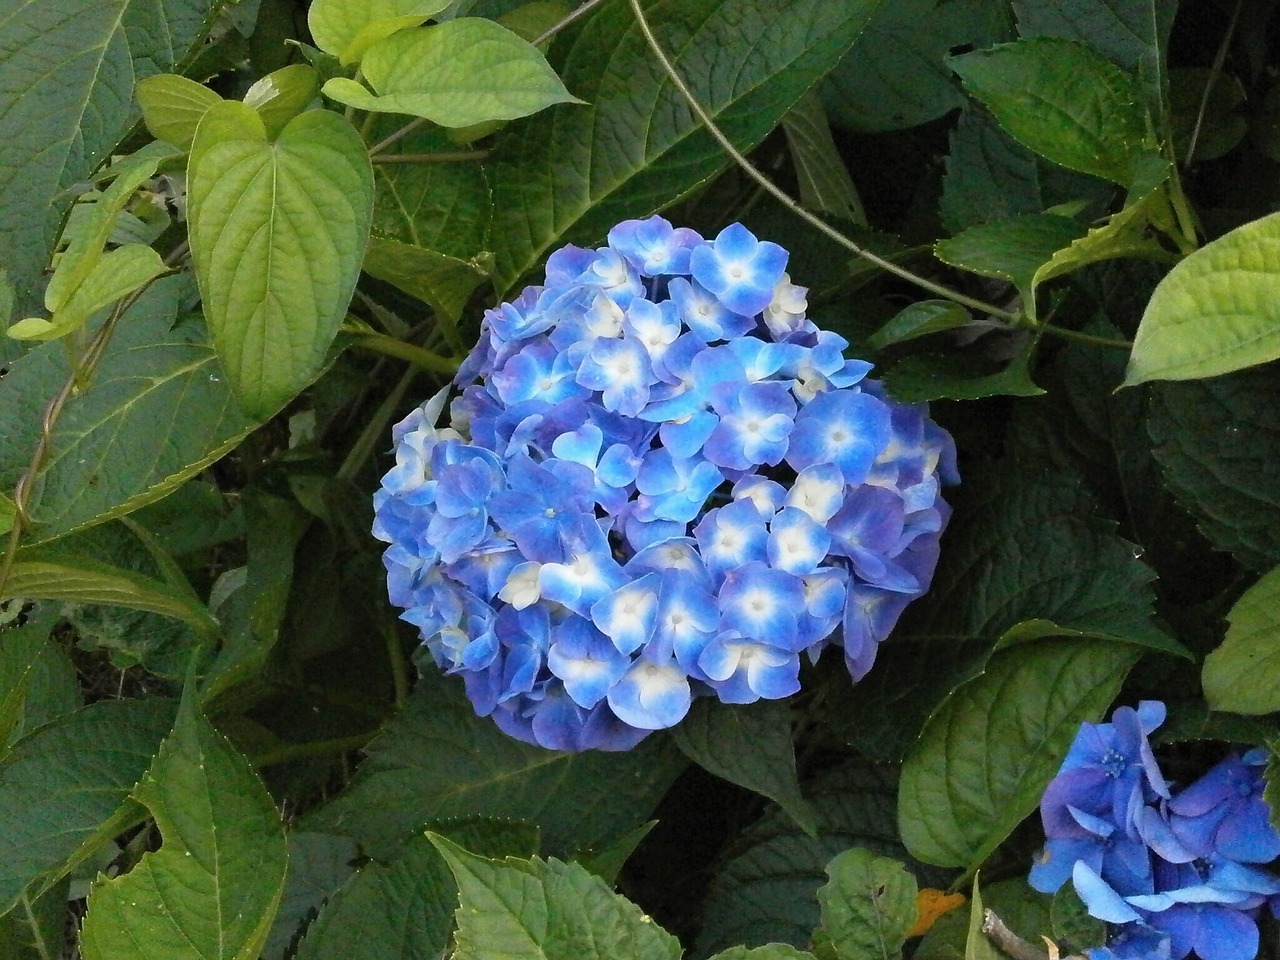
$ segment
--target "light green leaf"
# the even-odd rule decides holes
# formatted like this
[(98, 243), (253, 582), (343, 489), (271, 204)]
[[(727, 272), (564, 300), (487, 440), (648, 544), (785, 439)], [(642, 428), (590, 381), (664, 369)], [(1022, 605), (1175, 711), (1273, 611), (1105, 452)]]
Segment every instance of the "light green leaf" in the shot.
[(13, 525), (16, 521), (17, 515), (16, 503), (8, 496), (0, 491), (0, 534), (4, 534), (11, 530)]
[(372, 172), (365, 146), (351, 124), (329, 111), (311, 111), (291, 120), (274, 144), (267, 142), (265, 126), (254, 110), (244, 104), (229, 102), (213, 106), (202, 120), (192, 147), (188, 178), (190, 242), (205, 311), (221, 363), (247, 414), (265, 418), (289, 400), (318, 373), (348, 306), (368, 240), (373, 196)]
[(374, 96), (354, 81), (336, 78), (325, 83), (324, 95), (359, 109), (416, 115), (453, 129), (491, 120), (507, 120), (527, 116), (558, 103), (576, 103), (537, 48), (494, 21), (464, 17), (433, 26), (403, 30), (376, 43), (368, 49), (361, 66), (365, 80), (374, 88)]
[(157, 139), (174, 145), (184, 152), (189, 151), (199, 122), (210, 107), (223, 101), (219, 95), (204, 85), (177, 74), (164, 73), (139, 80), (135, 88), (135, 96), (142, 110), (144, 122), (149, 132)]
[(362, 264), (365, 272), (423, 300), (450, 321), (456, 322), (471, 294), (487, 277), (492, 257), (465, 261), (422, 247), (401, 243), (395, 240), (373, 236)]
[(1137, 333), (1124, 384), (1132, 385), (1152, 380), (1180, 380), (1210, 377), (1280, 358), (1280, 229), (1280, 214), (1272, 214), (1233, 230), (1188, 256), (1160, 282), (1147, 305)]
[(938, 300), (927, 300), (914, 303), (902, 310), (868, 338), (868, 343), (878, 349), (933, 333), (963, 326), (971, 322), (971, 316), (965, 308), (950, 301)]
[(527, 861), (510, 858), (497, 861), (475, 856), (445, 838), (429, 832), (428, 836), (447, 862), (459, 889), (458, 929), (453, 943), (456, 960), (547, 960), (572, 955), (577, 960), (612, 960), (623, 955), (632, 960), (678, 960), (682, 953), (679, 942), (655, 923), (631, 902), (613, 893), (602, 881), (576, 864), (533, 858)]
[(198, 712), (189, 697), (180, 709), (176, 725), (133, 797), (149, 809), (162, 835), (162, 848), (145, 854), (131, 872), (115, 878), (98, 877), (91, 890), (80, 940), (84, 960), (114, 960), (126, 956), (147, 960), (250, 960), (257, 957), (269, 930), (284, 883), (286, 862), (285, 840), (275, 805), (246, 760)]
[[(591, 106), (559, 105), (544, 115), (512, 124), (501, 132), (486, 170), (493, 185), (495, 215), (490, 242), (496, 256), (495, 284), (503, 294), (534, 268), (549, 250), (566, 243), (589, 245), (602, 240), (611, 226), (644, 210), (660, 209), (694, 192), (730, 161), (699, 124), (650, 52), (627, 3), (606, 4), (564, 32), (549, 52), (567, 87)], [(748, 149), (763, 140), (785, 114), (844, 53), (883, 0), (796, 0), (786, 5), (758, 3), (754, 0), (645, 0), (646, 16), (693, 92), (739, 148)], [(713, 51), (717, 63), (734, 64), (731, 71), (707, 70), (707, 56)]]
[[(127, 512), (159, 499), (237, 445), (258, 423), (245, 417), (223, 379), (203, 325), (196, 320), (173, 321), (190, 289), (189, 275), (159, 279), (124, 316), (89, 388), (69, 398), (57, 426), (33, 504), (31, 541), (43, 541)], [(0, 433), (7, 441), (0, 445), (0, 488), (10, 488), (26, 468), (40, 431), (40, 409), (71, 375), (61, 343), (40, 345), (11, 365), (9, 374), (0, 381)]]
[(340, 58), (343, 65), (359, 62), (368, 46), (380, 39), (404, 28), (414, 26), (450, 6), (449, 0), (335, 0), (315, 0), (308, 9), (308, 25), (313, 38), (320, 49)]
[(1273, 568), (1244, 593), (1227, 615), (1229, 625), (1223, 643), (1206, 657), (1202, 678), (1204, 693), (1211, 709), (1244, 714), (1265, 714), (1280, 710), (1280, 568)]
[(837, 960), (895, 960), (900, 956), (903, 943), (917, 916), (917, 883), (900, 861), (879, 857), (864, 849), (854, 848), (835, 857), (825, 869), (830, 880), (817, 892), (822, 914), (822, 924), (814, 939), (820, 936), (830, 945)]
[(51, 722), (18, 741), (0, 766), (0, 910), (8, 910), (29, 887), (37, 894), (120, 830), (126, 822), (141, 818), (126, 808), (130, 791), (146, 771), (174, 717), (174, 702), (159, 697), (143, 700), (101, 701)]
[(298, 115), (318, 96), (320, 88), (320, 75), (315, 68), (305, 64), (292, 64), (269, 74), (255, 82), (244, 95), (243, 102), (256, 110), (264, 125), (269, 139), (275, 140), (291, 120)]
[(1087, 225), (1073, 219), (1047, 214), (1026, 214), (1007, 221), (985, 223), (971, 227), (954, 237), (939, 241), (935, 246), (935, 255), (944, 262), (969, 271), (1009, 282), (1017, 287), (1028, 307), (1033, 310), (1037, 273), (1057, 252), (1066, 248), (1086, 233)]
[(216, 632), (217, 626), (203, 606), (187, 595), (158, 580), (85, 557), (56, 553), (42, 547), (32, 547), (21, 551), (0, 594), (0, 600), (14, 597), (61, 600), (66, 602), (107, 604), (157, 613), (187, 622), (194, 628), (207, 634)]
[(83, 327), (95, 313), (115, 303), (166, 272), (170, 269), (155, 250), (142, 244), (127, 244), (104, 254), (95, 264), (92, 270), (75, 289), (72, 295), (50, 320), (39, 318), (28, 318), (10, 326), (8, 333), (10, 337), (23, 340), (52, 340), (61, 338)]
[(45, 308), (54, 315), (63, 309), (94, 270), (104, 255), (103, 251), (121, 211), (143, 182), (152, 177), (162, 161), (181, 155), (177, 149), (167, 143), (155, 142), (113, 166), (117, 172), (113, 183), (87, 207), (89, 211), (80, 221), (78, 231), (61, 257), (45, 293)]
[(801, 201), (809, 209), (830, 214), (860, 226), (867, 226), (866, 215), (852, 179), (836, 147), (821, 100), (815, 91), (810, 91), (782, 118), (782, 126), (787, 138), (798, 179)]
[[(457, 888), (447, 866), (424, 832), (411, 838), (400, 857), (388, 865), (373, 863), (364, 867), (330, 898), (308, 930), (296, 953), (297, 960), (347, 960), (364, 955), (385, 960), (415, 960), (438, 957), (447, 950), (458, 897)], [(426, 828), (484, 856), (533, 856), (537, 847), (537, 831), (527, 823), (476, 819), (430, 822)]]
[(525, 744), (503, 734), (490, 719), (477, 717), (456, 679), (428, 675), (419, 680), (405, 712), (385, 728), (366, 748), (367, 758), (348, 787), (339, 796), (304, 819), (306, 828), (355, 836), (378, 858), (390, 859), (404, 839), (430, 817), (481, 816), (528, 820), (539, 825), (547, 851), (561, 854), (606, 843), (619, 833), (645, 822), (687, 761), (669, 741), (655, 737), (627, 753), (561, 753)]
[(1035, 152), (1067, 168), (1127, 185), (1140, 158), (1156, 151), (1148, 142), (1147, 116), (1136, 77), (1115, 66), (1089, 46), (1061, 39), (1025, 39), (949, 59), (969, 93), (981, 101), (1013, 137)]
[(1134, 648), (1109, 641), (1054, 639), (1016, 646), (993, 655), (983, 673), (955, 691), (927, 723), (920, 739), (905, 758), (899, 797), (899, 822), (903, 839), (912, 854), (928, 863), (974, 870), (1036, 806), (1082, 722), (1096, 722), (1112, 702), (1126, 674), (1142, 654)]
[(791, 730), (791, 709), (782, 701), (763, 700), (751, 705), (729, 705), (712, 698), (701, 698), (693, 703), (686, 718), (673, 730), (674, 740), (685, 754), (709, 772), (774, 800), (786, 811), (807, 834), (813, 835), (816, 829), (813, 812), (801, 794), (797, 778)]

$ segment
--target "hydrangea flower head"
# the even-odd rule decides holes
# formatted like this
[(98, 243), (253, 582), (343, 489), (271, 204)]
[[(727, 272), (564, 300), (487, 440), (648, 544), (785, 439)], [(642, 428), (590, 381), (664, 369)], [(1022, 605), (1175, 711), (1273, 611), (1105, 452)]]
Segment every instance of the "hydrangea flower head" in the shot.
[(1052, 894), (1069, 879), (1091, 915), (1108, 923), (1108, 943), (1087, 952), (1091, 960), (1181, 960), (1193, 953), (1201, 960), (1255, 960), (1259, 946), (1257, 916), (1264, 904), (1280, 902), (1280, 876), (1261, 865), (1280, 857), (1280, 837), (1270, 823), (1270, 812), (1261, 795), (1266, 752), (1258, 749), (1226, 758), (1193, 783), (1177, 790), (1163, 777), (1146, 737), (1165, 719), (1164, 705), (1146, 700), (1136, 709), (1119, 707), (1108, 724), (1084, 724), (1042, 801), (1041, 813), (1048, 840), (1028, 879), (1036, 890)]
[(829, 646), (841, 647), (854, 680), (864, 675), (906, 604), (929, 588), (949, 510), (938, 491), (957, 480), (952, 442), (919, 405), (897, 404), (867, 375), (870, 365), (843, 357), (847, 342), (806, 319), (806, 291), (790, 282), (786, 251), (733, 223), (712, 240), (654, 217), (617, 224), (600, 250), (565, 247), (548, 258), (545, 283), (486, 313), (477, 347), (461, 365), (445, 425), (446, 390), (410, 414), (394, 428), (396, 462), (375, 497), (375, 536), (385, 541), (389, 591), (442, 670), (462, 676), (474, 708), (512, 736), (555, 750), (627, 750), (650, 732), (680, 723), (694, 697), (713, 696), (731, 704), (786, 697), (798, 691), (802, 656), (815, 659)]

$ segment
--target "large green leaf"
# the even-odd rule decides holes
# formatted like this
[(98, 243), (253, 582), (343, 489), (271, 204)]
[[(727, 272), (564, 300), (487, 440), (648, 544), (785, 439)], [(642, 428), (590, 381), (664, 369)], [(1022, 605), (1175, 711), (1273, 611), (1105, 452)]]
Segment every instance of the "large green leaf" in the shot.
[(206, 314), (221, 363), (247, 414), (268, 417), (315, 377), (344, 317), (367, 245), (373, 198), (372, 171), (364, 143), (351, 125), (337, 115), (320, 109), (293, 118), (274, 143), (268, 142), (265, 125), (251, 106), (226, 101), (210, 108), (200, 123), (191, 152), (188, 178), (190, 243)]
[(1073, 219), (1049, 214), (1026, 214), (1007, 221), (990, 222), (968, 228), (954, 237), (940, 241), (935, 246), (935, 253), (938, 258), (954, 266), (986, 276), (1004, 280), (1014, 284), (1034, 313), (1033, 303), (1038, 271), (1059, 251), (1069, 246), (1086, 232), (1088, 226)]
[(25, 623), (0, 629), (0, 747), (5, 747), (12, 742), (24, 719), (24, 709), (29, 689), (50, 644), (50, 633), (56, 622), (55, 611), (48, 604), (33, 608)]
[(116, 819), (125, 810), (130, 792), (147, 769), (174, 719), (174, 702), (159, 698), (143, 700), (101, 701), (56, 720), (18, 741), (0, 766), (0, 911), (9, 909), (34, 880), (45, 878), (44, 886), (92, 852), (121, 828)]
[[(32, 541), (46, 540), (128, 512), (160, 498), (236, 446), (258, 423), (242, 414), (221, 373), (203, 325), (190, 319), (174, 323), (190, 285), (184, 277), (158, 280), (125, 316), (88, 389), (69, 399), (59, 419), (30, 513), (34, 522), (30, 534)], [(7, 440), (0, 448), (0, 487), (11, 487), (25, 469), (39, 435), (42, 407), (70, 376), (62, 345), (50, 342), (15, 362), (0, 383), (0, 432)]]
[(1036, 806), (1083, 721), (1096, 722), (1108, 707), (1141, 651), (1127, 645), (1105, 640), (1050, 639), (1018, 645), (993, 655), (984, 673), (959, 688), (930, 719), (921, 738), (905, 759), (899, 795), (899, 822), (903, 840), (914, 855), (928, 863), (974, 870)]
[(753, 948), (743, 947), (733, 947), (714, 955), (710, 960), (814, 960), (813, 954), (799, 950), (792, 946), (775, 943)]
[(145, 78), (138, 82), (135, 92), (148, 131), (159, 140), (172, 144), (184, 151), (190, 150), (199, 122), (210, 107), (222, 101), (221, 97), (208, 87), (180, 75), (166, 73)]
[(371, 238), (362, 269), (370, 275), (391, 284), (431, 305), (441, 316), (455, 323), (473, 291), (486, 279), (488, 269), (484, 260), (461, 260), (424, 247), (401, 243), (395, 240), (375, 236)]
[[(309, 928), (295, 955), (298, 960), (346, 960), (361, 956), (377, 957), (381, 960), (433, 960), (447, 950), (457, 902), (457, 888), (445, 863), (424, 832), (411, 837), (400, 857), (388, 865), (368, 864), (331, 897)], [(537, 830), (519, 821), (470, 820), (431, 822), (427, 828), (482, 856), (533, 856), (537, 846)]]
[(1120, 69), (1087, 45), (1064, 40), (1046, 38), (1021, 40), (953, 58), (949, 61), (969, 92), (986, 106), (1012, 136), (1040, 155), (1070, 169), (1106, 178), (1122, 185), (1129, 184), (1140, 161), (1154, 152), (1148, 141), (1147, 119), (1136, 77)]
[(428, 819), (471, 815), (524, 819), (539, 824), (548, 852), (561, 854), (598, 845), (646, 821), (686, 761), (667, 740), (657, 737), (627, 753), (560, 753), (521, 743), (499, 731), (492, 721), (475, 715), (457, 679), (427, 676), (421, 680), (404, 712), (367, 747), (367, 758), (347, 790), (305, 819), (307, 828), (351, 835), (362, 840), (374, 854), (388, 859), (407, 835)]
[(1280, 358), (1280, 270), (1276, 259), (1280, 254), (1280, 214), (1273, 214), (1238, 228), (1189, 255), (1166, 276), (1150, 299), (1136, 337), (1125, 381), (1126, 386), (1152, 380), (1182, 380), (1214, 376)]
[(72, 0), (58, 3), (5, 0), (0, 5), (0, 157), (0, 263), (26, 309), (34, 308), (34, 286), (53, 249), (57, 231), (76, 191), (70, 190), (98, 167), (134, 121), (130, 101), (135, 78), (170, 69), (202, 35), (216, 5), (208, 0)]
[(1248, 714), (1265, 714), (1280, 710), (1280, 567), (1266, 574), (1240, 597), (1228, 615), (1229, 624), (1224, 642), (1205, 659), (1202, 679), (1205, 697), (1212, 709)]
[(817, 892), (822, 914), (821, 928), (814, 936), (828, 944), (836, 960), (895, 960), (900, 956), (902, 945), (917, 916), (916, 896), (918, 884), (901, 863), (889, 858), (879, 857), (864, 849), (854, 848), (839, 855), (827, 865), (828, 882)]
[(1147, 429), (1154, 445), (1153, 452), (1163, 469), (1165, 482), (1177, 500), (1193, 514), (1201, 531), (1216, 548), (1232, 553), (1243, 564), (1260, 571), (1280, 563), (1280, 382), (1275, 364), (1207, 380), (1154, 385)]
[(351, 878), (361, 857), (358, 846), (351, 838), (329, 834), (290, 829), (286, 836), (288, 863), (287, 878), (272, 929), (263, 948), (263, 957), (267, 960), (282, 960), (304, 928), (318, 913), (327, 899)]
[(673, 731), (675, 741), (688, 756), (709, 772), (775, 800), (808, 833), (812, 834), (816, 827), (813, 813), (801, 794), (796, 772), (796, 764), (791, 731), (791, 711), (785, 702), (764, 700), (750, 705), (724, 704), (713, 698), (701, 698), (694, 703), (685, 719)]
[(576, 103), (538, 49), (515, 33), (492, 20), (465, 17), (429, 27), (402, 30), (370, 46), (361, 65), (364, 78), (376, 93), (371, 95), (363, 84), (341, 77), (328, 80), (323, 92), (331, 98), (363, 110), (416, 115), (448, 128), (459, 128), (494, 120), (509, 120), (530, 115), (557, 103)]
[(1012, 19), (1007, 4), (980, 0), (895, 0), (880, 7), (865, 31), (821, 86), (823, 101), (838, 125), (864, 132), (892, 131), (928, 122), (964, 104), (964, 98), (945, 60), (954, 48), (982, 48), (999, 41), (1012, 39)]
[(286, 847), (276, 807), (246, 760), (196, 710), (193, 698), (185, 699), (176, 724), (145, 777), (132, 795), (152, 813), (164, 841), (160, 850), (145, 854), (131, 872), (114, 878), (98, 877), (91, 890), (80, 940), (84, 960), (113, 960), (126, 956), (147, 960), (250, 960), (257, 957), (268, 932), (285, 881)]
[[(627, 3), (611, 3), (568, 30), (551, 49), (551, 60), (569, 90), (591, 106), (563, 105), (503, 130), (488, 169), (494, 191), (495, 217), (491, 243), (497, 257), (496, 283), (501, 293), (511, 288), (552, 248), (566, 242), (585, 244), (600, 241), (615, 223), (667, 205), (688, 194), (727, 164), (729, 160), (696, 120), (647, 47)], [(767, 5), (747, 0), (651, 0), (644, 5), (648, 20), (695, 94), (737, 146), (757, 144), (848, 47), (883, 0), (856, 0), (835, 4), (822, 0), (795, 0)]]
[(536, 858), (525, 860), (510, 858), (498, 861), (475, 856), (445, 838), (432, 834), (431, 839), (451, 869), (459, 890), (458, 928), (452, 954), (459, 960), (551, 960), (572, 955), (576, 960), (610, 960), (624, 956), (631, 960), (678, 960), (682, 953), (679, 941), (654, 923), (636, 905), (612, 892), (605, 883), (576, 864)]
[(810, 91), (783, 117), (782, 126), (787, 138), (797, 175), (801, 201), (809, 209), (826, 213), (863, 227), (867, 226), (866, 215), (851, 176), (836, 146), (822, 102), (816, 93)]

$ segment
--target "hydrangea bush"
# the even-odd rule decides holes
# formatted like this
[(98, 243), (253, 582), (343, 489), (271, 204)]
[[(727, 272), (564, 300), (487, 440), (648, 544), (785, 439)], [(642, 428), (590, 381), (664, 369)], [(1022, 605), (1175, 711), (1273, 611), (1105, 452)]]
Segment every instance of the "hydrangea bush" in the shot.
[(394, 430), (396, 463), (376, 495), (375, 535), (390, 544), (384, 555), (391, 599), (419, 630), (437, 665), (462, 678), (475, 709), (515, 737), (558, 750), (627, 750), (650, 732), (678, 724), (697, 695), (740, 704), (797, 693), (802, 656), (814, 661), (830, 645), (840, 646), (852, 679), (862, 678), (905, 606), (929, 587), (949, 511), (940, 486), (957, 481), (953, 444), (921, 405), (896, 404), (868, 374), (871, 364), (845, 358), (846, 340), (807, 319), (805, 290), (789, 282), (786, 251), (733, 223), (709, 241), (658, 216), (619, 223), (599, 250), (565, 247), (548, 259), (545, 283), (486, 313), (478, 345), (459, 369), (449, 425), (440, 426), (444, 393), (410, 413)]
[(1280, 908), (1280, 875), (1265, 867), (1280, 857), (1280, 836), (1270, 821), (1268, 805), (1262, 797), (1267, 750), (1259, 748), (1228, 756), (1194, 781), (1182, 786), (1165, 779), (1147, 738), (1166, 718), (1164, 703), (1144, 700), (1137, 708), (1119, 707), (1108, 723), (1082, 725), (1059, 771), (1047, 788), (1039, 810), (1048, 841), (1029, 878), (1033, 888), (1053, 894), (1070, 878), (1091, 915), (1108, 923), (1108, 945), (1090, 950), (1091, 960), (1180, 960), (1193, 952), (1202, 960), (1251, 960), (1259, 950), (1258, 913)]

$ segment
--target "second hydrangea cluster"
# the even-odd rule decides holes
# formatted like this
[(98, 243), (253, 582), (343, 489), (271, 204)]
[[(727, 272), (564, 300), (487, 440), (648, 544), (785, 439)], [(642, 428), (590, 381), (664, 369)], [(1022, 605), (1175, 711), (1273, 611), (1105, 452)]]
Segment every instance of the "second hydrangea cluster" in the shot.
[(1070, 878), (1091, 915), (1109, 924), (1109, 944), (1089, 951), (1091, 960), (1180, 960), (1194, 951), (1199, 960), (1253, 960), (1259, 949), (1258, 914), (1264, 907), (1275, 910), (1280, 903), (1280, 876), (1263, 866), (1280, 857), (1280, 837), (1270, 823), (1268, 804), (1263, 800), (1265, 749), (1227, 757), (1194, 782), (1178, 790), (1165, 779), (1147, 739), (1166, 717), (1163, 703), (1144, 700), (1137, 709), (1121, 706), (1108, 724), (1083, 724), (1061, 768), (1042, 799), (1041, 816), (1049, 842), (1029, 877), (1033, 888), (1054, 893)]
[(375, 535), (390, 544), (385, 554), (391, 600), (417, 625), (438, 666), (463, 677), (473, 706), (513, 736), (554, 749), (628, 749), (650, 732), (679, 723), (698, 694), (737, 704), (796, 693), (802, 654), (815, 659), (830, 643), (840, 644), (852, 677), (861, 678), (905, 606), (929, 587), (948, 513), (939, 485), (956, 480), (952, 441), (918, 406), (895, 404), (867, 374), (871, 365), (844, 357), (847, 341), (806, 319), (806, 291), (788, 280), (786, 251), (734, 224), (711, 241), (655, 217), (618, 224), (601, 250), (566, 247), (549, 257), (545, 282), (486, 314), (478, 345), (459, 370), (449, 426), (438, 427), (444, 393), (410, 414), (394, 430), (396, 462), (376, 496)]

